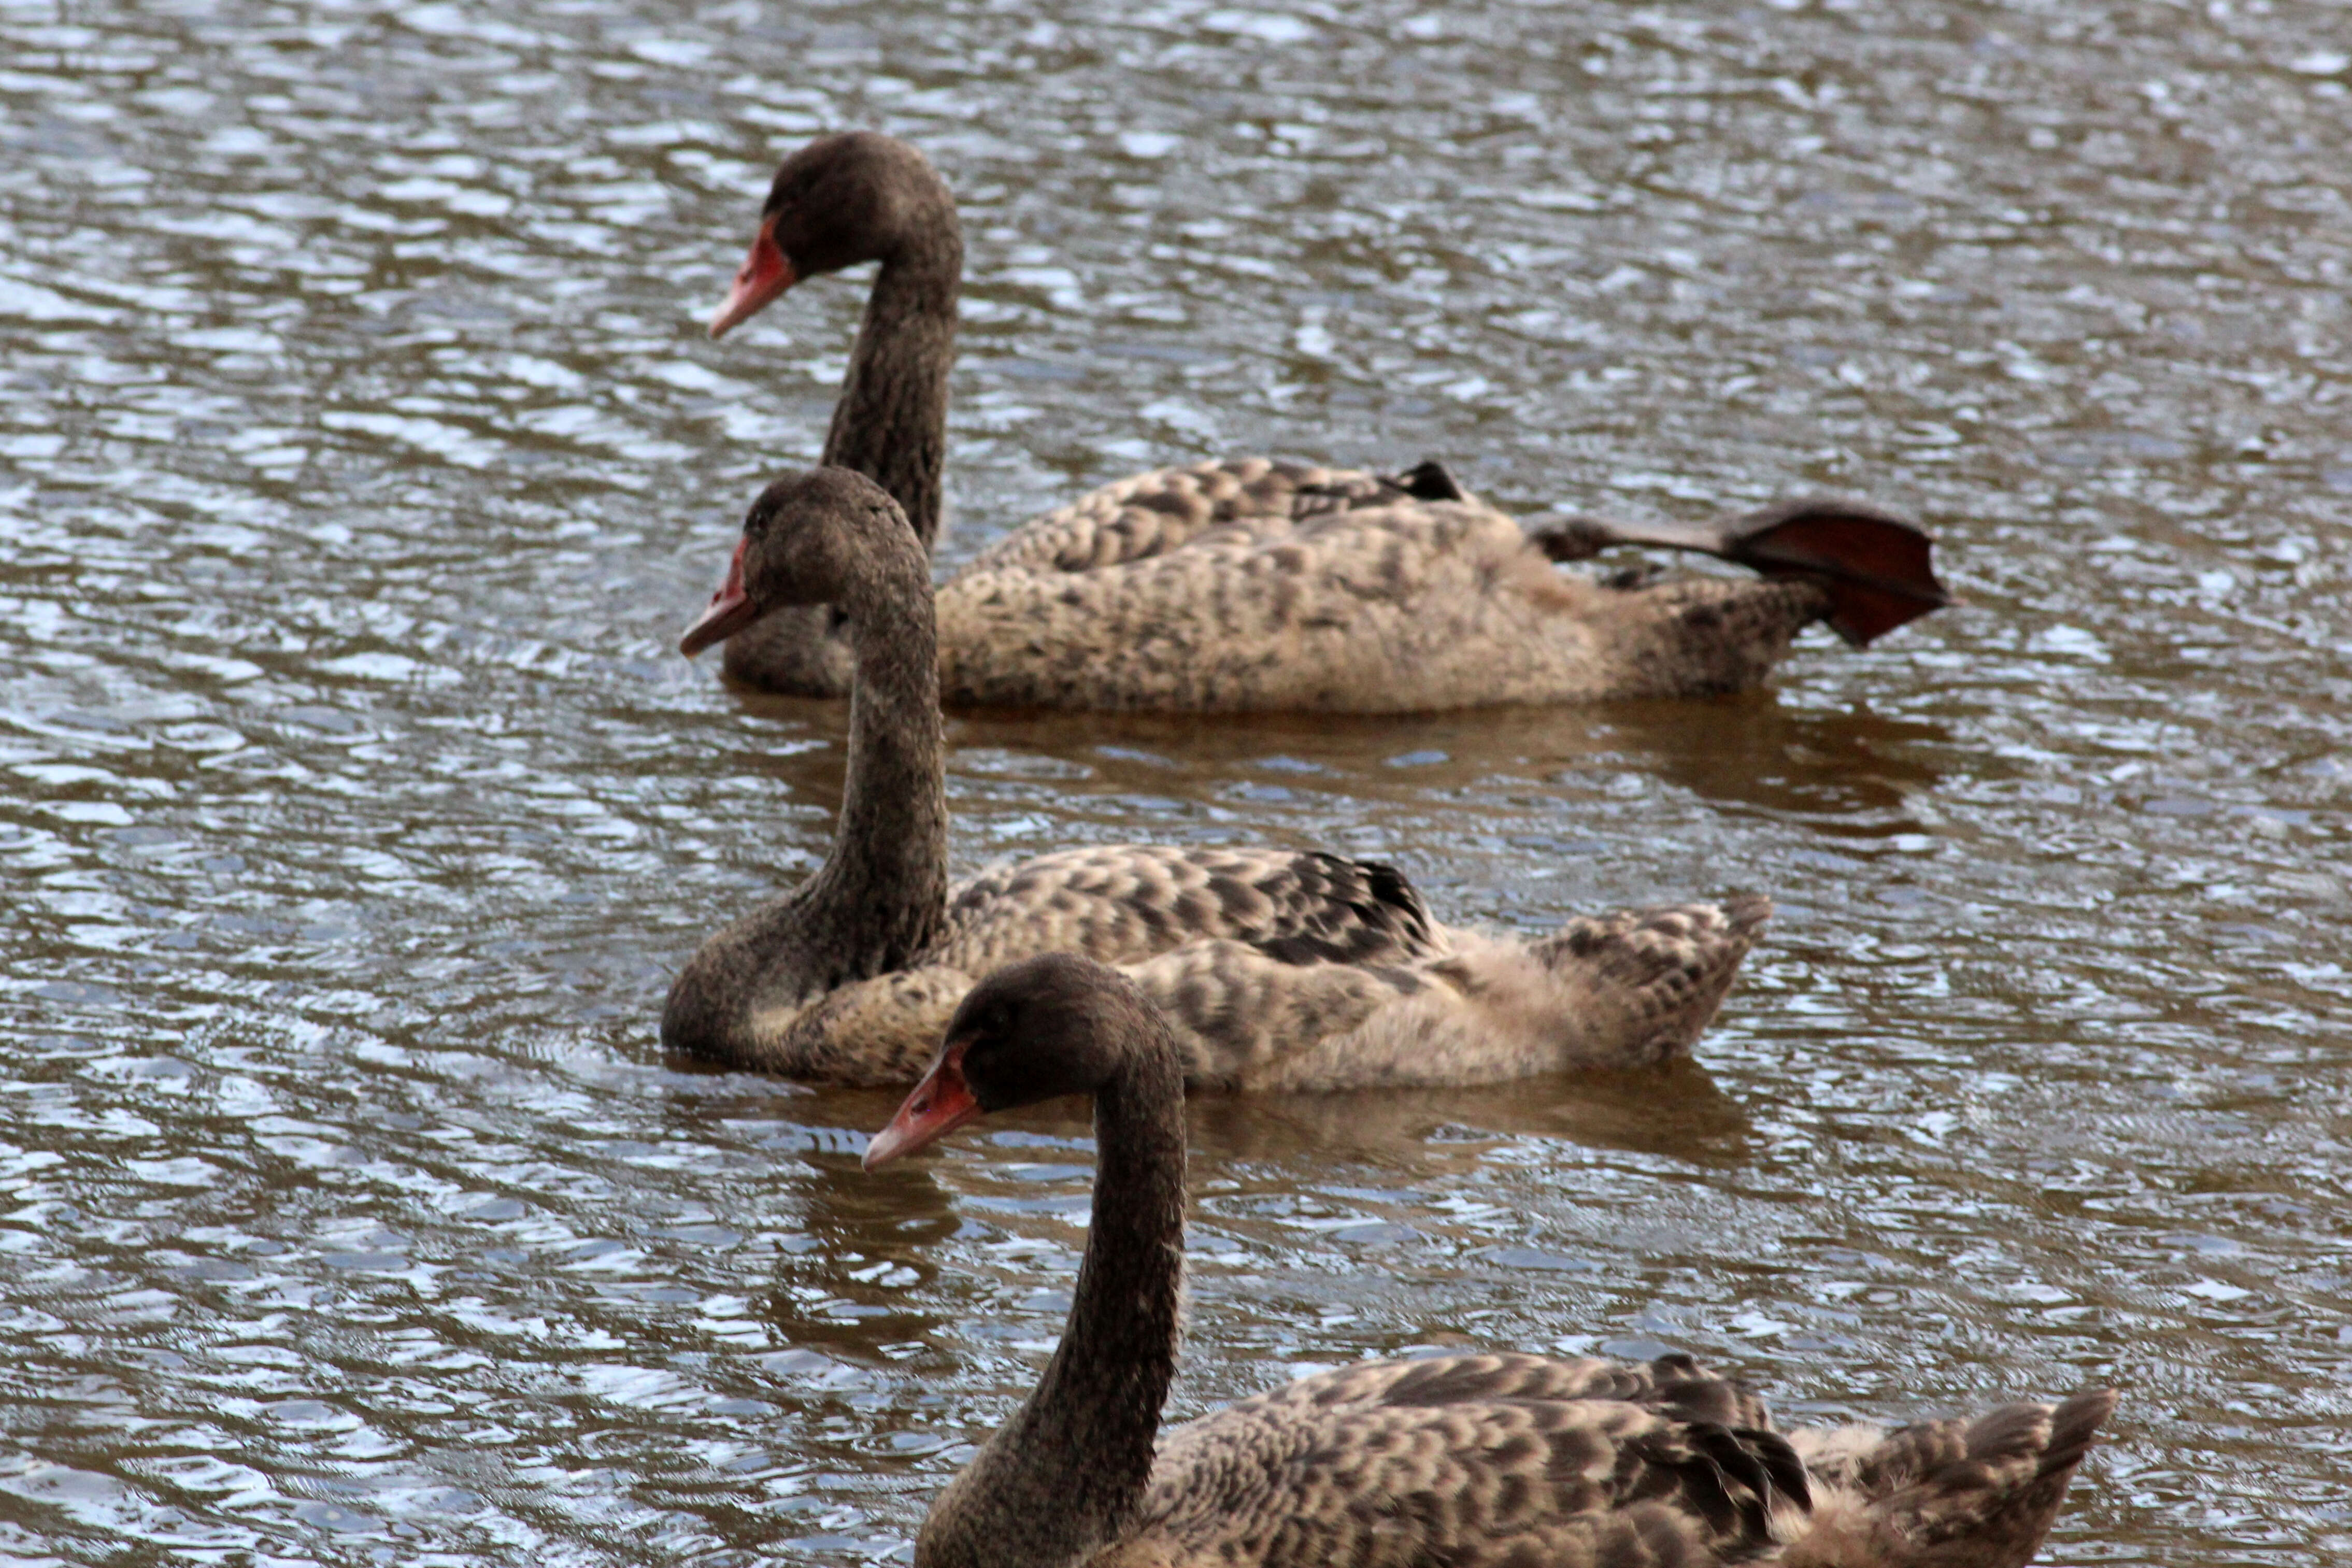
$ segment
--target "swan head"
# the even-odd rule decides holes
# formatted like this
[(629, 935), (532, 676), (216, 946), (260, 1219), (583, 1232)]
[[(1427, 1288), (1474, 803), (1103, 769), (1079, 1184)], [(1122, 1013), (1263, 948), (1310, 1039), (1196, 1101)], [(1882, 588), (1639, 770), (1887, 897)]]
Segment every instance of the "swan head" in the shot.
[(678, 647), (689, 658), (744, 629), (772, 611), (794, 605), (841, 604), (855, 600), (864, 569), (877, 552), (877, 542), (900, 532), (912, 541), (914, 532), (895, 501), (877, 483), (848, 468), (822, 468), (776, 479), (751, 505), (724, 580), (702, 615), (684, 632)]
[(754, 243), (708, 330), (714, 340), (759, 311), (801, 280), (870, 261), (887, 262), (927, 233), (954, 222), (952, 199), (943, 181), (917, 148), (879, 132), (859, 132), (821, 137), (786, 158), (775, 175)]
[(1150, 1005), (1129, 979), (1092, 960), (1064, 952), (1034, 958), (996, 970), (968, 994), (951, 1018), (931, 1066), (888, 1125), (872, 1141), (863, 1161), (869, 1170), (925, 1146), (984, 1114), (1067, 1095), (1097, 1093), (1121, 1072), (1148, 1030)]

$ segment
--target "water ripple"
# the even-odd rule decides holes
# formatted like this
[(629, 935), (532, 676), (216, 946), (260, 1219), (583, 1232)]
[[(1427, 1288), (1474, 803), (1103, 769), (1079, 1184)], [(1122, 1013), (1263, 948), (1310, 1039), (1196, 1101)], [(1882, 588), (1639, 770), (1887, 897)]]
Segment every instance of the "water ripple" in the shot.
[(67, 1563), (148, 1555), (321, 1563), (898, 1559), (929, 1495), (1034, 1377), (1066, 1300), (1086, 1200), (1086, 1129), (1060, 1109), (1025, 1114), (919, 1168), (862, 1175), (855, 1153), (889, 1100), (678, 1069), (652, 1037), (666, 975), (715, 916), (815, 864), (840, 792), (841, 714), (731, 695), (667, 653), (761, 477), (816, 453), (859, 297), (822, 283), (720, 346), (701, 339), (776, 154), (819, 129), (875, 123), (921, 140), (960, 190), (971, 262), (953, 417), (956, 559), (1024, 512), (1135, 467), (1245, 447), (1391, 465), (1438, 454), (1511, 507), (1698, 516), (1803, 489), (1864, 492), (1931, 519), (1969, 603), (1860, 657), (1810, 642), (1772, 696), (1718, 703), (1352, 722), (966, 719), (950, 723), (959, 863), (1125, 837), (1328, 843), (1402, 861), (1449, 913), (1531, 931), (1600, 903), (1762, 886), (1782, 911), (1697, 1067), (1637, 1081), (1195, 1107), (1194, 1326), (1176, 1405), (1187, 1415), (1313, 1367), (1439, 1344), (1705, 1355), (1748, 1373), (1794, 1415), (1877, 1418), (2112, 1380), (2127, 1398), (2044, 1561), (2303, 1564), (2352, 1550), (2339, 1452), (2352, 1377), (2347, 1226), (2347, 522), (2345, 75), (2326, 6), (1775, 5), (1763, 9), (1153, 5), (646, 11), (235, 1), (208, 8), (0, 6), (0, 862), (10, 889), (0, 1127), (1, 1554)]

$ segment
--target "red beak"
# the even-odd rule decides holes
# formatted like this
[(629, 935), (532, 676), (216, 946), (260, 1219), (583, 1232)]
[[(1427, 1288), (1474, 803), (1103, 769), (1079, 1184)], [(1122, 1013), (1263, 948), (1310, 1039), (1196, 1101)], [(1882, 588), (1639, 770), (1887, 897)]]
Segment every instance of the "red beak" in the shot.
[(730, 292), (709, 324), (709, 334), (714, 341), (768, 305), (799, 280), (796, 271), (773, 237), (775, 219), (772, 215), (765, 219), (748, 256), (736, 275)]
[(703, 613), (683, 634), (679, 645), (680, 653), (688, 658), (741, 630), (760, 617), (744, 589), (742, 569), (748, 542), (739, 541), (724, 581)]
[(872, 1141), (863, 1158), (864, 1168), (869, 1171), (921, 1148), (979, 1118), (983, 1113), (962, 1074), (961, 1064), (967, 1041), (947, 1041), (938, 1059), (905, 1100), (892, 1120)]

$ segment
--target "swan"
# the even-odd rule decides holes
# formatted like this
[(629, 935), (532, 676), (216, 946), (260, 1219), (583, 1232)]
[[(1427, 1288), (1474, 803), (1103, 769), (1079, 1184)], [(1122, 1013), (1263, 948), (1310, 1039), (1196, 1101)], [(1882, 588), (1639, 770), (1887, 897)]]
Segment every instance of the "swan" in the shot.
[(1195, 1086), (1244, 1091), (1496, 1081), (1554, 1069), (1650, 1064), (1686, 1049), (1715, 1013), (1771, 908), (1758, 895), (1580, 919), (1534, 942), (1447, 929), (1433, 919), (1409, 880), (1387, 866), (1309, 850), (1122, 846), (1072, 849), (1003, 867), (949, 888), (939, 666), (927, 552), (894, 499), (863, 474), (833, 467), (778, 479), (751, 507), (721, 589), (679, 645), (689, 656), (771, 614), (805, 605), (838, 605), (855, 661), (845, 797), (831, 853), (816, 873), (709, 936), (674, 981), (661, 1020), (664, 1045), (677, 1051), (813, 1081), (911, 1082), (973, 980), (1010, 960), (1066, 949), (1122, 965), (1178, 1020)]
[(1092, 1217), (1063, 1337), (1032, 1395), (934, 1501), (915, 1545), (916, 1568), (1411, 1568), (1441, 1563), (1461, 1568), (1652, 1568), (1773, 1563), (1787, 1568), (2018, 1568), (2035, 1553), (2077, 1466), (2117, 1399), (2110, 1389), (1881, 1432), (1774, 1429), (1760, 1398), (1681, 1354), (1638, 1365), (1501, 1353), (1363, 1363), (1307, 1378), (1160, 1432), (1179, 1341), (1186, 1143), (1181, 1034), (1134, 984), (1083, 957), (1039, 956), (987, 976), (956, 1010), (925, 1076), (865, 1154), (870, 1171), (987, 1113), (1072, 1093), (1092, 1096), (1098, 1160)]
[[(1759, 684), (1804, 626), (1821, 619), (1858, 645), (1948, 601), (1917, 528), (1872, 508), (1825, 501), (1790, 503), (1707, 527), (1610, 524), (1584, 517), (1533, 532), (1473, 496), (1435, 462), (1393, 477), (1255, 457), (1150, 472), (1106, 487), (1020, 528), (982, 552), (938, 590), (943, 698), (950, 705), (1100, 710), (1397, 711), (1725, 692)], [(820, 462), (866, 473), (897, 498), (928, 550), (937, 536), (962, 247), (952, 195), (918, 149), (878, 132), (822, 137), (786, 158), (776, 174), (756, 238), (709, 330), (719, 337), (806, 279), (876, 260), (879, 263)], [(722, 658), (729, 675), (770, 690), (838, 697), (850, 688), (852, 658), (835, 616), (806, 605), (730, 641)], [(1758, 568), (1765, 580), (1601, 581), (1552, 569), (1620, 542), (1707, 552)]]

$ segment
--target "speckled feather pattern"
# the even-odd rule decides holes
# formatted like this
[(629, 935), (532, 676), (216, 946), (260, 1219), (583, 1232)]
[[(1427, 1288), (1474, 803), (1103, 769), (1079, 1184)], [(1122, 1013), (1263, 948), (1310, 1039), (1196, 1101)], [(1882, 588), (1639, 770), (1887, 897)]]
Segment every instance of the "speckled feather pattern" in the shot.
[(1238, 942), (1280, 963), (1361, 962), (1382, 957), (1419, 957), (1432, 952), (1434, 926), (1415, 889), (1393, 868), (1319, 852), (1121, 846), (1066, 851), (990, 869), (951, 891), (947, 910), (951, 933), (933, 952), (932, 959), (978, 974), (1038, 951), (1072, 951), (1111, 963), (1153, 955), (1186, 941), (1225, 939)]
[(1184, 1079), (1195, 1089), (1264, 1090), (1493, 1081), (1558, 1069), (1650, 1064), (1688, 1047), (1716, 1010), (1770, 910), (1760, 896), (1585, 918), (1536, 942), (1442, 927), (1393, 867), (1313, 851), (1186, 847), (1079, 848), (993, 869), (950, 888), (932, 599), (919, 541), (887, 492), (852, 470), (828, 467), (771, 485), (747, 521), (741, 568), (746, 596), (763, 607), (842, 602), (858, 668), (842, 819), (824, 867), (798, 887), (728, 922), (689, 957), (665, 1005), (662, 1038), (670, 1048), (817, 1082), (888, 1083), (917, 1078), (960, 1000), (989, 971), (1038, 953), (1073, 953), (1119, 967), (1172, 1019)]
[(1142, 1514), (1125, 1540), (1093, 1561), (1129, 1568), (1209, 1564), (1568, 1568), (1686, 1568), (1772, 1563), (1801, 1568), (2017, 1568), (2030, 1560), (2114, 1394), (2104, 1392), (2050, 1405), (2008, 1405), (1974, 1422), (1942, 1421), (1895, 1432), (1776, 1433), (1759, 1398), (1682, 1355), (1641, 1366), (1504, 1354), (1371, 1363), (1306, 1379), (1164, 1432)]
[[(1492, 704), (1720, 692), (1759, 682), (1803, 625), (1832, 608), (1811, 583), (1690, 579), (1619, 587), (1551, 569), (1546, 545), (1452, 484), (1389, 483), (1367, 472), (1251, 457), (1145, 473), (1106, 487), (1012, 531), (939, 589), (942, 700), (949, 704), (1111, 710), (1401, 711)], [(802, 279), (879, 261), (822, 460), (866, 474), (892, 493), (927, 550), (937, 538), (962, 247), (954, 195), (918, 149), (877, 132), (820, 137), (783, 160), (763, 210), (767, 233)], [(769, 690), (841, 696), (854, 677), (839, 620), (802, 608), (732, 638), (724, 655), (730, 673)]]
[(1082, 573), (1168, 554), (1212, 529), (1237, 528), (1261, 538), (1279, 537), (1309, 519), (1399, 498), (1398, 489), (1370, 473), (1256, 457), (1151, 470), (1099, 487), (1065, 507), (1034, 517), (977, 555), (963, 571), (967, 576), (1007, 573)]
[(1041, 952), (1075, 952), (1119, 967), (1171, 1016), (1193, 1089), (1267, 1091), (1499, 1081), (1548, 1071), (1655, 1064), (1689, 1048), (1717, 1011), (1771, 909), (1760, 895), (1582, 918), (1535, 943), (1446, 928), (1433, 920), (1404, 877), (1385, 866), (1318, 853), (1118, 846), (1063, 852), (990, 872), (950, 891), (944, 937), (907, 969), (835, 989), (808, 1005), (754, 1021), (772, 1065), (798, 1078), (861, 1082), (912, 1081), (965, 992), (992, 968)]
[(1780, 1559), (1792, 1568), (2021, 1568), (2030, 1562), (2054, 1518), (2073, 1473), (2117, 1401), (2112, 1390), (2076, 1394), (2055, 1407), (2028, 1401), (2004, 1405), (1973, 1420), (1943, 1420), (1913, 1425), (1884, 1436), (1866, 1428), (1793, 1435), (1791, 1443), (1827, 1491), (1807, 1535)]
[(1558, 569), (1513, 519), (1476, 500), (1420, 500), (1367, 473), (1248, 458), (1136, 476), (1027, 524), (960, 570), (938, 593), (943, 700), (952, 705), (1218, 711), (1277, 710), (1412, 711), (1502, 703), (1698, 695), (1757, 685), (1826, 602), (1811, 584), (1685, 577), (1621, 588)]

